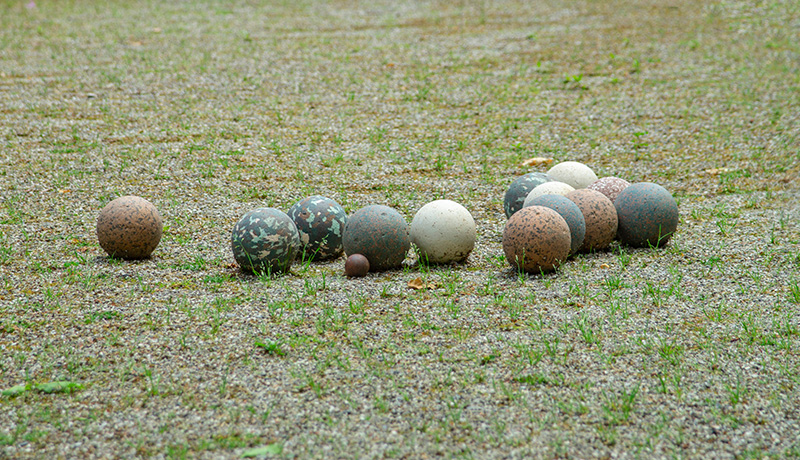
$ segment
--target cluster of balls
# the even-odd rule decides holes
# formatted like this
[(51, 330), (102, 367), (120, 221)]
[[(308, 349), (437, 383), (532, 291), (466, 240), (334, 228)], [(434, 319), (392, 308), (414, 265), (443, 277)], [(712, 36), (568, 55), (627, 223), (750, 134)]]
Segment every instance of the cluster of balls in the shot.
[(540, 273), (554, 270), (570, 256), (578, 252), (589, 252), (607, 249), (615, 238), (632, 247), (662, 247), (676, 230), (679, 218), (677, 205), (671, 194), (662, 186), (648, 182), (632, 183), (617, 177), (598, 177), (587, 165), (578, 162), (568, 161), (557, 164), (545, 173), (532, 172), (516, 178), (509, 187), (504, 198), (504, 210), (508, 219), (503, 234), (503, 249), (507, 260), (514, 268), (530, 273)]
[(364, 276), (370, 271), (382, 271), (400, 267), (413, 243), (421, 259), (431, 263), (451, 263), (464, 261), (475, 246), (476, 228), (471, 214), (461, 204), (448, 200), (439, 200), (428, 203), (417, 211), (410, 226), (397, 210), (383, 205), (367, 205), (349, 216), (335, 200), (321, 196), (310, 196), (293, 205), (287, 215), (274, 208), (262, 208), (246, 213), (233, 228), (232, 243), (235, 260), (242, 268), (249, 271), (286, 272), (299, 254), (303, 254), (303, 260), (321, 260), (334, 259), (346, 253), (345, 274), (352, 277)]
[[(258, 208), (247, 213), (235, 224), (231, 236), (231, 245), (235, 260), (243, 270), (254, 273), (280, 273), (288, 271), (298, 256), (307, 261), (335, 259), (346, 253), (345, 274), (349, 276), (364, 276), (370, 271), (381, 271), (400, 267), (413, 243), (421, 260), (432, 264), (464, 262), (475, 246), (476, 224), (467, 209), (454, 201), (438, 200), (428, 203), (418, 210), (409, 226), (404, 218), (393, 208), (381, 205), (367, 205), (349, 216), (338, 202), (326, 197), (315, 195), (303, 199), (292, 206), (287, 213), (271, 207)], [(677, 228), (679, 215), (676, 202), (670, 193), (660, 185), (646, 182), (632, 184), (617, 177), (598, 178), (589, 167), (581, 163), (568, 161), (555, 165), (546, 173), (532, 172), (519, 177), (511, 183), (504, 197), (504, 210), (508, 219), (503, 234), (503, 250), (511, 266), (529, 273), (539, 273), (553, 270), (575, 253), (607, 249), (614, 239), (633, 247), (658, 247), (666, 243)], [(100, 245), (110, 256), (128, 259), (148, 258), (162, 237), (162, 220), (154, 205), (139, 196), (124, 196), (114, 200), (103, 208), (97, 221), (97, 234)]]
[[(463, 262), (474, 248), (476, 237), (475, 222), (467, 209), (454, 201), (438, 200), (428, 203), (418, 210), (409, 226), (404, 218), (393, 208), (381, 205), (365, 206), (348, 217), (342, 206), (333, 199), (315, 195), (303, 199), (292, 206), (286, 214), (277, 208), (263, 207), (248, 212), (235, 224), (231, 234), (231, 246), (235, 260), (245, 272), (275, 274), (287, 272), (298, 257), (307, 261), (332, 260), (346, 253), (345, 272), (346, 276), (364, 276), (370, 271), (381, 271), (400, 267), (413, 243), (421, 260), (433, 264)], [(112, 201), (101, 211), (97, 225), (97, 235), (101, 246), (110, 256), (128, 259), (148, 258), (159, 242), (162, 232), (162, 220), (154, 205), (140, 197), (126, 196)]]

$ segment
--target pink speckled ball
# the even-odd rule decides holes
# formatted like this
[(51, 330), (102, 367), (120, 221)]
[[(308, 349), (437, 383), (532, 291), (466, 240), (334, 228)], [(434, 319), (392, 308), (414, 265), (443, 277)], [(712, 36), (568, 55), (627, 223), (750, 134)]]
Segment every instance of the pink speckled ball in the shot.
[(570, 255), (571, 243), (571, 236), (569, 226), (563, 217), (555, 210), (541, 206), (529, 206), (522, 209), (513, 214), (506, 224), (503, 234), (503, 249), (507, 260), (513, 268), (530, 273), (539, 273), (553, 270)]
[(576, 203), (584, 215), (586, 229), (585, 238), (580, 250), (586, 252), (607, 249), (616, 236), (618, 225), (618, 219), (615, 206), (607, 197), (598, 191), (587, 189), (579, 189), (567, 194), (566, 197)]
[(103, 250), (111, 256), (126, 259), (143, 259), (149, 257), (159, 243), (161, 238), (163, 229), (161, 216), (155, 206), (147, 200), (137, 196), (123, 196), (112, 201), (103, 208), (98, 218), (96, 230), (99, 243)]
[(626, 188), (632, 184), (626, 180), (617, 177), (609, 176), (608, 177), (604, 177), (593, 182), (587, 186), (588, 189), (597, 191), (605, 195), (613, 203), (621, 192)]

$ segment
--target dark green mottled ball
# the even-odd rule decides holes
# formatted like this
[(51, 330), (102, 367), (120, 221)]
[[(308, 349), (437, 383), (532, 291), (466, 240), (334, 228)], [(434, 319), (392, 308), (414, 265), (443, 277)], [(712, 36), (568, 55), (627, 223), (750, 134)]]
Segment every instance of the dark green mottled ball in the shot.
[(289, 270), (296, 256), (300, 252), (301, 245), (297, 229), (291, 218), (281, 211), (274, 208), (259, 208), (245, 214), (233, 228), (231, 239), (234, 258), (243, 270), (255, 273), (266, 273), (271, 274), (285, 272)]
[(553, 180), (548, 174), (540, 172), (531, 172), (518, 177), (511, 183), (504, 197), (504, 209), (507, 219), (516, 212), (522, 208), (526, 197), (537, 186)]
[(677, 229), (679, 218), (677, 203), (669, 192), (663, 187), (653, 183), (641, 182), (630, 185), (619, 194), (614, 202), (619, 221), (618, 237), (621, 242), (633, 247), (658, 247), (663, 246)]
[(324, 260), (339, 257), (343, 251), (342, 238), (348, 215), (340, 204), (330, 198), (315, 195), (306, 198), (298, 202), (290, 208), (288, 214), (297, 227), (305, 260)]
[(402, 216), (394, 209), (383, 205), (369, 205), (358, 210), (348, 218), (343, 237), (343, 245), (346, 255), (361, 254), (368, 258), (370, 271), (380, 271), (400, 267), (410, 248), (410, 241), (408, 224)]

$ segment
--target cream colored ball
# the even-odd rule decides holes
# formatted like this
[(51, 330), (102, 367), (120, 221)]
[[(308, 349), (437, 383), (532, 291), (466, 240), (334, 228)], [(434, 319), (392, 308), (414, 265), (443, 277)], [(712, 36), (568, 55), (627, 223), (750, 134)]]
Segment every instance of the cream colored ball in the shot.
[(585, 188), (593, 182), (599, 179), (594, 171), (586, 165), (582, 163), (574, 161), (567, 161), (556, 164), (546, 173), (551, 176), (554, 180), (566, 183), (576, 189), (581, 189)]
[(540, 185), (531, 190), (525, 199), (522, 207), (527, 207), (532, 205), (533, 200), (539, 196), (551, 194), (560, 195), (565, 195), (575, 190), (575, 188), (563, 182), (551, 181), (553, 182), (547, 182)]
[(476, 225), (472, 216), (466, 208), (452, 200), (436, 200), (425, 205), (416, 212), (410, 227), (410, 240), (417, 247), (420, 259), (434, 264), (458, 262), (464, 261), (473, 250), (476, 240)]

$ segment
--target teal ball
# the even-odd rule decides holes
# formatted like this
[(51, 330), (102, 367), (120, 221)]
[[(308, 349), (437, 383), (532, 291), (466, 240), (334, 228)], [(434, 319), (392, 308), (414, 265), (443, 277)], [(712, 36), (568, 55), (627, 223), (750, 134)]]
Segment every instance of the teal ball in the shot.
[(614, 202), (619, 221), (618, 237), (621, 242), (632, 247), (660, 247), (667, 243), (676, 230), (679, 222), (679, 213), (677, 204), (671, 193), (661, 186), (653, 183), (641, 182), (630, 185), (619, 194)]
[(300, 238), (294, 221), (286, 214), (276, 208), (259, 208), (246, 213), (234, 226), (231, 237), (232, 250), (236, 261), (244, 271), (255, 273), (278, 274), (289, 270), (301, 248)]
[(523, 208), (524, 201), (528, 195), (533, 189), (542, 184), (553, 180), (548, 174), (540, 172), (531, 172), (518, 177), (511, 183), (506, 192), (504, 198), (504, 210), (507, 218), (509, 218), (516, 212)]
[(314, 195), (303, 199), (292, 206), (287, 213), (294, 222), (297, 228), (302, 248), (304, 260), (324, 260), (338, 258), (343, 252), (342, 239), (347, 218), (347, 214), (341, 205), (334, 200), (323, 196)]
[(367, 258), (370, 271), (382, 271), (399, 267), (405, 259), (410, 247), (409, 227), (406, 221), (395, 209), (381, 205), (368, 205), (358, 210), (348, 218), (343, 237), (343, 245), (346, 255), (361, 254)]
[(571, 245), (570, 254), (576, 253), (581, 247), (584, 241), (586, 230), (586, 223), (581, 209), (571, 200), (562, 195), (550, 194), (538, 196), (531, 201), (530, 205), (535, 206), (543, 206), (554, 210), (562, 216), (568, 225), (571, 237)]

